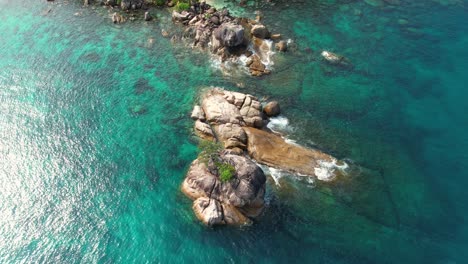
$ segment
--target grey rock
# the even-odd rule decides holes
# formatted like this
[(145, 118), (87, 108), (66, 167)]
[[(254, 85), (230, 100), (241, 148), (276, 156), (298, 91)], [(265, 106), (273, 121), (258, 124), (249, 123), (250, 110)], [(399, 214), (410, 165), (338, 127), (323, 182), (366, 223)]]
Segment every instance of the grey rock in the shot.
[(233, 47), (238, 46), (244, 43), (244, 29), (242, 26), (231, 23), (225, 23), (213, 31), (213, 35), (216, 40), (218, 40), (221, 45), (221, 46), (228, 47)]

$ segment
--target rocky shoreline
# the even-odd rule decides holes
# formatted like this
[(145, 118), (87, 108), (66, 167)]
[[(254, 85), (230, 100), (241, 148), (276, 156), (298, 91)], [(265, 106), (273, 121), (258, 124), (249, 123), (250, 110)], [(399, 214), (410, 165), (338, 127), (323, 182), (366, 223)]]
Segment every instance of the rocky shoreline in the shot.
[[(122, 23), (136, 18), (132, 15), (125, 15), (134, 10), (147, 10), (152, 6), (172, 9), (172, 21), (183, 26), (183, 38), (191, 40), (193, 48), (198, 48), (206, 50), (222, 63), (228, 62), (245, 67), (247, 72), (252, 76), (263, 76), (271, 73), (270, 62), (273, 51), (284, 52), (288, 51), (288, 42), (282, 39), (281, 34), (271, 33), (266, 26), (261, 23), (262, 14), (258, 11), (255, 19), (244, 18), (232, 16), (227, 8), (219, 10), (205, 2), (191, 1), (156, 1), (148, 2), (144, 0), (101, 0), (97, 2), (113, 10), (111, 17), (113, 23)], [(145, 11), (143, 19), (150, 22), (154, 17), (150, 12)], [(162, 35), (168, 37), (168, 33), (163, 30)], [(91, 4), (86, 0), (85, 5)], [(180, 3), (184, 3), (183, 7)]]
[[(280, 113), (280, 108), (278, 102), (271, 102), (263, 106), (257, 98), (249, 94), (227, 91), (220, 88), (212, 88), (202, 95), (201, 104), (194, 107), (191, 117), (194, 121), (194, 132), (203, 142), (212, 142), (220, 144), (212, 153), (208, 159), (205, 157), (207, 150), (202, 148), (201, 154), (191, 165), (181, 188), (183, 193), (193, 200), (193, 209), (198, 219), (208, 225), (242, 225), (251, 223), (252, 219), (260, 214), (264, 206), (264, 201), (266, 178), (258, 163), (307, 177), (313, 177), (326, 181), (331, 181), (344, 172), (347, 165), (331, 156), (320, 151), (289, 143), (283, 138), (266, 127), (270, 118)], [(227, 180), (223, 178), (222, 164), (227, 164), (233, 168), (231, 177)]]

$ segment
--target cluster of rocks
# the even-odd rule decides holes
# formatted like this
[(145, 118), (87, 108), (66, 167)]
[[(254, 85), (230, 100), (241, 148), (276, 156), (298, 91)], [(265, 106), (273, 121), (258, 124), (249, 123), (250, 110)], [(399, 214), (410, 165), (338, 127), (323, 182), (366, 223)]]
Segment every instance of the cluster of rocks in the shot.
[(228, 224), (237, 225), (248, 224), (252, 219), (260, 214), (264, 205), (265, 181), (265, 174), (251, 159), (259, 163), (306, 176), (314, 176), (322, 161), (331, 163), (336, 160), (331, 156), (322, 152), (286, 142), (281, 136), (271, 131), (266, 127), (270, 118), (279, 114), (281, 110), (277, 101), (270, 102), (264, 106), (257, 98), (249, 94), (228, 91), (218, 88), (213, 88), (204, 93), (201, 100), (201, 104), (194, 107), (191, 117), (195, 120), (194, 133), (202, 139), (221, 143), (224, 149), (220, 154), (220, 159), (224, 162), (231, 164), (235, 169), (235, 176), (232, 180), (225, 182), (221, 181), (212, 163), (206, 164), (197, 159), (193, 162), (182, 185), (182, 191), (190, 198), (194, 200), (193, 209), (197, 217), (203, 222), (208, 225)]
[[(269, 40), (279, 40), (282, 36), (278, 34), (271, 34), (267, 28), (260, 22), (261, 18), (259, 14), (255, 20), (244, 18), (232, 17), (227, 9), (218, 10), (204, 2), (196, 3), (192, 5), (189, 10), (178, 12), (174, 10), (171, 16), (173, 20), (187, 26), (186, 35), (194, 38), (194, 46), (205, 48), (209, 47), (212, 53), (218, 55), (222, 62), (243, 55), (249, 58), (246, 64), (252, 76), (259, 76), (271, 73), (264, 62), (268, 60), (269, 53), (271, 49)], [(280, 51), (287, 51), (287, 41), (281, 40), (274, 46)]]
[(146, 7), (146, 3), (145, 0), (119, 0), (121, 1), (113, 0), (101, 0), (101, 4), (114, 7), (117, 6), (119, 6), (122, 10), (126, 11), (127, 10), (132, 10), (141, 9)]

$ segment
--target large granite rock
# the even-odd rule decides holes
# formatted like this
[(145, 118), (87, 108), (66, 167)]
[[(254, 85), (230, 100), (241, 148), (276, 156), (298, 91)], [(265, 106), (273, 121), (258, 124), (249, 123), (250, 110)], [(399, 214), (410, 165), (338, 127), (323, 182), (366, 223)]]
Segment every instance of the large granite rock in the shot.
[(221, 46), (230, 48), (238, 46), (244, 43), (244, 29), (242, 26), (232, 23), (225, 23), (219, 27), (214, 30), (213, 33), (214, 40), (218, 41)]
[(331, 156), (320, 151), (303, 147), (299, 145), (286, 142), (283, 138), (275, 134), (249, 127), (243, 127), (248, 139), (248, 146), (247, 147), (249, 155), (258, 162), (272, 167), (277, 168), (307, 176), (315, 176), (321, 180), (328, 181), (333, 180), (343, 169), (347, 167), (346, 163), (340, 162)]
[(247, 95), (239, 93), (226, 91), (219, 89), (213, 89), (204, 96), (202, 103), (203, 110), (206, 116), (206, 120), (211, 124), (225, 124), (230, 123), (244, 126), (263, 127), (263, 119), (261, 103), (256, 98), (251, 95)]
[[(347, 165), (322, 152), (286, 142), (282, 137), (269, 131), (261, 130), (268, 121), (263, 112), (261, 104), (253, 95), (227, 91), (214, 87), (202, 96), (201, 106), (195, 106), (191, 116), (195, 120), (194, 129), (196, 134), (203, 139), (210, 140), (223, 143), (223, 150), (219, 152), (215, 151), (215, 159), (210, 155), (207, 162), (202, 154), (204, 162), (197, 158), (191, 165), (181, 188), (184, 193), (194, 201), (193, 208), (198, 219), (208, 225), (241, 225), (251, 223), (251, 219), (259, 215), (264, 205), (265, 185), (266, 179), (262, 170), (246, 154), (260, 163), (273, 167), (306, 176), (315, 176), (319, 179), (327, 181), (334, 179)], [(235, 172), (230, 180), (224, 181), (220, 179), (220, 164), (231, 164)], [(269, 116), (277, 115), (280, 111), (278, 102), (272, 102), (266, 105), (265, 113)]]
[(265, 186), (266, 178), (262, 170), (253, 162), (248, 158), (243, 156), (228, 154), (221, 154), (221, 160), (234, 166), (236, 172), (231, 180), (227, 181), (221, 181), (218, 175), (211, 172), (209, 166), (197, 159), (192, 164), (182, 185), (182, 191), (189, 197), (195, 201), (193, 207), (198, 218), (203, 222), (209, 225), (220, 224), (232, 224), (239, 225), (251, 223), (249, 217), (257, 216), (262, 210), (264, 203)]

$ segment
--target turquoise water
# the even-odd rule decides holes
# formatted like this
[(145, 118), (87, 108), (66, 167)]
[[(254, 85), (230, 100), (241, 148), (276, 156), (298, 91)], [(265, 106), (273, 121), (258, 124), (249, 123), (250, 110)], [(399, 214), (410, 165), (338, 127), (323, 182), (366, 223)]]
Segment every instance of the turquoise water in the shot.
[[(160, 35), (161, 29), (176, 31), (166, 11), (153, 10), (158, 20), (150, 23), (138, 21), (117, 25), (111, 24), (107, 10), (100, 7), (84, 8), (77, 2), (16, 1), (0, 0), (0, 263), (197, 263), (201, 262), (246, 263), (465, 263), (468, 258), (467, 198), (465, 194), (468, 144), (467, 91), (468, 46), (466, 1), (452, 1), (448, 6), (439, 1), (403, 1), (397, 6), (376, 7), (361, 1), (275, 1), (271, 4), (251, 1), (246, 9), (237, 7), (234, 2), (215, 1), (217, 5), (230, 5), (238, 13), (253, 17), (255, 9), (262, 8), (269, 29), (292, 39), (298, 48), (286, 54), (276, 54), (273, 75), (258, 79), (242, 76), (224, 76), (203, 53), (191, 50)], [(206, 228), (193, 217), (190, 201), (178, 190), (190, 162), (197, 156), (196, 142), (191, 132), (190, 112), (200, 90), (209, 84), (279, 100), (291, 125), (289, 137), (310, 146), (317, 147), (355, 164), (359, 171), (335, 183), (312, 183), (293, 177), (280, 178), (278, 186), (269, 177), (266, 211), (253, 226), (241, 228)], [(342, 69), (326, 65), (318, 55), (324, 49), (343, 54), (353, 62), (353, 69)]]

